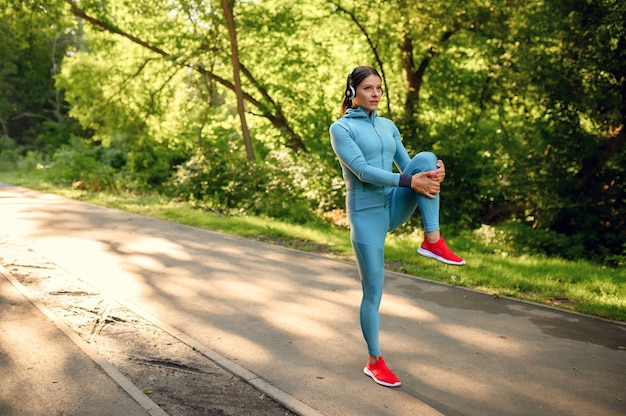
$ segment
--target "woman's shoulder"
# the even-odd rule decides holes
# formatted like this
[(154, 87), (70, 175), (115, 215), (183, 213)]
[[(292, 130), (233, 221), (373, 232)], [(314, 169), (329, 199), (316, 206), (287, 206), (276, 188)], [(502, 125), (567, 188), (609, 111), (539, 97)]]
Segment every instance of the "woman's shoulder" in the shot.
[(342, 137), (346, 135), (352, 135), (352, 128), (349, 121), (344, 117), (338, 119), (329, 126), (329, 131), (331, 138), (335, 138)]
[(346, 128), (348, 124), (348, 122), (346, 118), (344, 117), (342, 117), (333, 122), (330, 126), (331, 131), (332, 130), (341, 127)]
[(381, 123), (390, 125), (395, 126), (395, 123), (390, 119), (386, 117), (382, 116), (377, 116), (376, 121)]
[(398, 129), (394, 122), (390, 119), (385, 117), (380, 116), (376, 118), (376, 122), (379, 126), (395, 130), (399, 130)]
[(367, 120), (362, 117), (357, 116), (353, 113), (347, 113), (335, 121), (331, 124), (331, 128), (334, 126), (339, 126), (344, 128), (348, 128), (353, 125), (357, 125)]

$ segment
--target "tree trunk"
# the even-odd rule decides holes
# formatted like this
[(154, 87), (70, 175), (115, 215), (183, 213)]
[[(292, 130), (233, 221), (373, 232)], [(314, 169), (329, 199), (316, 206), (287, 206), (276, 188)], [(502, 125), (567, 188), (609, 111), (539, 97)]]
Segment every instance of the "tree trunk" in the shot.
[(403, 33), (402, 40), (400, 48), (402, 71), (406, 91), (405, 110), (406, 117), (412, 117), (418, 113), (419, 95), (422, 82), (422, 78), (430, 59), (424, 58), (419, 69), (416, 70), (413, 53), (413, 43), (412, 39), (408, 33)]
[(238, 48), (236, 36), (236, 32), (233, 15), (233, 5), (232, 0), (222, 0), (221, 2), (226, 22), (228, 27), (231, 46), (231, 55), (233, 67), (234, 85), (237, 101), (237, 109), (240, 120), (243, 138), (249, 162), (250, 161), (255, 161), (255, 157), (247, 124), (245, 115), (244, 100), (241, 87), (240, 68), (238, 54)]
[[(406, 93), (404, 121), (404, 131), (411, 137), (416, 136), (418, 128), (417, 116), (419, 112), (419, 96), (425, 73), (434, 56), (439, 52), (433, 45), (426, 50), (418, 67), (416, 67), (414, 54), (413, 41), (409, 31), (405, 30), (401, 40), (400, 50), (402, 70), (405, 85)], [(439, 41), (440, 47), (443, 49), (450, 39), (453, 34), (458, 31), (460, 26), (455, 26), (452, 30), (444, 32)]]

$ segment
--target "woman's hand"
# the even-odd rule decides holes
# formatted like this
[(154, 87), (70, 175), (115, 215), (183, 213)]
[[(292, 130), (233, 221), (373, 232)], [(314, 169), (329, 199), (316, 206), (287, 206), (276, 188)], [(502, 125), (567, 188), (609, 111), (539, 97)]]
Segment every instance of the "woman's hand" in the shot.
[(436, 170), (418, 173), (412, 176), (411, 184), (411, 188), (415, 191), (429, 198), (434, 199), (436, 194), (440, 194), (440, 184), (445, 178), (445, 166), (442, 160), (438, 160)]
[(440, 194), (440, 182), (437, 178), (436, 171), (430, 171), (426, 172), (421, 172), (413, 175), (411, 179), (411, 187), (414, 191), (419, 193), (429, 198), (434, 199), (436, 194)]

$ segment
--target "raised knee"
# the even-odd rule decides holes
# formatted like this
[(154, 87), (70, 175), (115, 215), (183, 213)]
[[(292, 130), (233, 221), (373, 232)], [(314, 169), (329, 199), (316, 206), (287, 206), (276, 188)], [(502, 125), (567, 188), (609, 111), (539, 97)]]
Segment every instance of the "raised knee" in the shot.
[(437, 169), (437, 157), (434, 153), (425, 151), (419, 153), (415, 155), (408, 168), (409, 172), (408, 173), (414, 174), (420, 172), (428, 171)]
[(425, 159), (429, 165), (432, 165), (436, 169), (437, 157), (433, 152), (424, 151), (417, 153), (416, 157), (419, 157)]

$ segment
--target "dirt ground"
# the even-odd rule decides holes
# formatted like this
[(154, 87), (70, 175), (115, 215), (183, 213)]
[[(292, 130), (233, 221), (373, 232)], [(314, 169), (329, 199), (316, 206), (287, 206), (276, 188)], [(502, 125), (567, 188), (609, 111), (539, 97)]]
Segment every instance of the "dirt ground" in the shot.
[(127, 308), (99, 293), (93, 288), (46, 259), (19, 242), (0, 239), (0, 263), (25, 287), (103, 357), (114, 366), (171, 416), (197, 416), (206, 415), (259, 416), (296, 415), (272, 399), (260, 392), (246, 382), (223, 369), (197, 351), (162, 330)]

